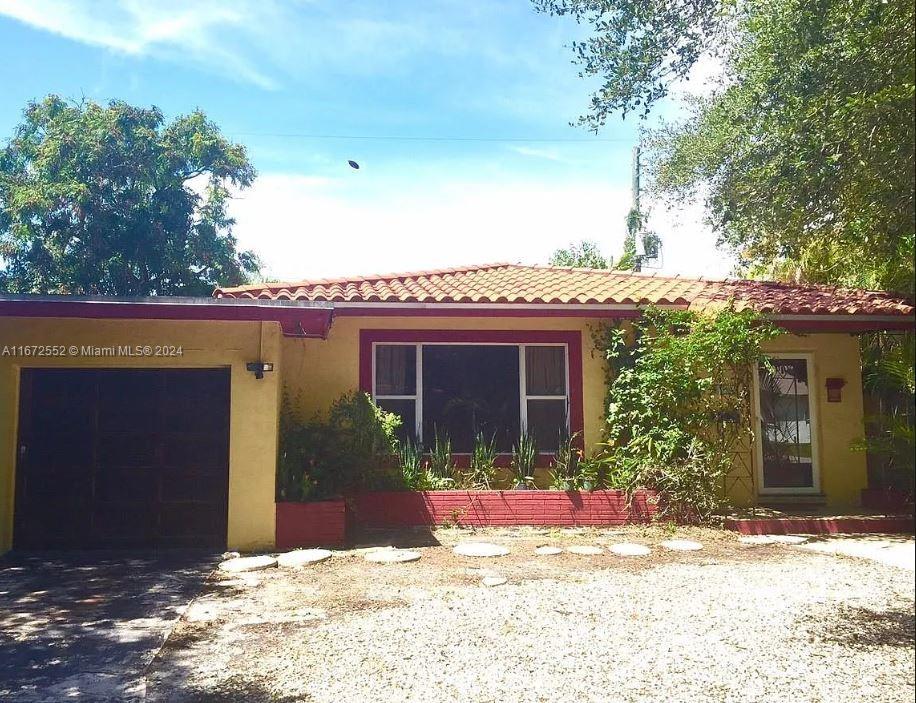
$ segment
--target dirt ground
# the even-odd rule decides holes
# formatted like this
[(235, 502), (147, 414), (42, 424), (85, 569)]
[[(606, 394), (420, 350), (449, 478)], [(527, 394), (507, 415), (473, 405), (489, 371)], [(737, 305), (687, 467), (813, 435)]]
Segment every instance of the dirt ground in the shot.
[[(631, 526), (619, 529), (444, 529), (371, 534), (353, 549), (337, 552), (331, 560), (299, 569), (272, 569), (235, 576), (215, 572), (200, 595), (190, 604), (147, 674), (147, 699), (157, 701), (472, 701), (737, 700), (853, 701), (860, 695), (879, 701), (913, 699), (913, 601), (911, 572), (859, 559), (802, 550), (787, 545), (742, 545), (734, 533), (710, 529)], [(364, 559), (366, 548), (388, 546), (417, 548), (423, 558), (407, 564), (373, 564)], [(489, 541), (510, 547), (510, 555), (497, 558), (457, 557), (451, 548), (461, 541)], [(605, 547), (600, 556), (535, 556), (535, 546), (589, 544)], [(605, 548), (617, 542), (637, 542), (653, 549), (647, 557), (618, 557)], [(674, 552), (658, 544), (672, 538), (701, 541), (701, 551)], [(480, 581), (487, 575), (505, 577), (505, 585), (485, 588)]]

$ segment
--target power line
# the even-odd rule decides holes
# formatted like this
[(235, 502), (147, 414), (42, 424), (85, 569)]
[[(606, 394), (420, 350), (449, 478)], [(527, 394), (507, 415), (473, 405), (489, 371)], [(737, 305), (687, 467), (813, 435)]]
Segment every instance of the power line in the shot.
[(603, 138), (599, 137), (585, 138), (572, 137), (568, 138), (538, 138), (516, 137), (476, 137), (373, 135), (320, 134), (306, 133), (272, 133), (250, 132), (235, 132), (230, 135), (236, 137), (253, 137), (292, 138), (325, 140), (399, 141), (434, 142), (493, 142), (516, 143), (585, 143), (608, 142), (632, 142), (633, 138)]

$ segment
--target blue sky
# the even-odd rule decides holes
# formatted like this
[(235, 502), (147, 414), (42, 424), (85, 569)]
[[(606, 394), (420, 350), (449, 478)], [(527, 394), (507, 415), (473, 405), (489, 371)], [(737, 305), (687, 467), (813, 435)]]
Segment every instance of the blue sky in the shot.
[[(119, 98), (138, 105), (158, 105), (169, 117), (200, 107), (232, 138), (247, 145), (260, 178), (232, 204), (239, 242), (260, 252), (271, 277), (299, 278), (414, 269), (503, 260), (543, 263), (555, 248), (584, 237), (599, 241), (609, 255), (619, 251), (630, 201), (630, 156), (639, 125), (635, 119), (617, 120), (596, 136), (569, 125), (588, 103), (589, 84), (578, 77), (567, 43), (584, 31), (570, 20), (535, 14), (527, 0), (480, 2), (449, 0), (362, 2), (343, 0), (199, 0), (195, 2), (128, 0), (0, 0), (0, 137), (9, 137), (27, 101), (51, 93), (100, 101)], [(721, 276), (730, 272), (729, 258), (716, 251), (697, 204), (675, 213), (653, 208), (652, 226), (664, 239), (664, 271)], [(348, 158), (361, 163), (359, 172), (347, 167)], [(346, 139), (317, 138), (309, 135), (343, 135)], [(410, 137), (403, 140), (370, 138), (381, 136)]]

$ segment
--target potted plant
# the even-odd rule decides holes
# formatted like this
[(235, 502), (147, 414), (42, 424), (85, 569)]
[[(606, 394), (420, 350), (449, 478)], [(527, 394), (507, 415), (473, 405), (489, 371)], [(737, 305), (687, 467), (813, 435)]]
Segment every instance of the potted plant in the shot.
[(568, 436), (561, 432), (559, 446), (553, 458), (550, 475), (551, 481), (551, 488), (555, 490), (569, 491), (577, 487), (576, 482), (579, 470), (579, 464), (581, 457), (581, 452), (576, 445), (577, 439), (580, 434), (578, 432)]
[(523, 433), (513, 447), (511, 465), (515, 480), (514, 489), (519, 490), (525, 490), (533, 487), (535, 465), (538, 453), (535, 438), (527, 433)]
[(578, 471), (577, 482), (581, 490), (588, 491), (592, 491), (597, 488), (599, 480), (600, 464), (599, 460), (594, 457), (585, 458), (581, 456), (578, 465)]

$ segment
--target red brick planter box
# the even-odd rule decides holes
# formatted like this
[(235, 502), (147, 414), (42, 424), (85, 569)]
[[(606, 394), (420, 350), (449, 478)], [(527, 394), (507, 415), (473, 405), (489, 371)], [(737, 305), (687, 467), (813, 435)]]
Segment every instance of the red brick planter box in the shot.
[(726, 518), (725, 528), (747, 535), (764, 534), (828, 534), (909, 533), (913, 532), (914, 522), (912, 516), (887, 517), (855, 516), (839, 516), (835, 517), (825, 517), (749, 518)]
[(451, 523), (467, 526), (605, 526), (649, 521), (657, 511), (653, 492), (637, 491), (629, 505), (626, 493), (618, 490), (599, 490), (590, 492), (541, 490), (479, 491), (451, 490), (444, 491), (369, 492), (353, 495), (348, 499), (354, 522), (362, 527), (375, 528), (393, 528)]
[(290, 502), (276, 503), (276, 545), (278, 549), (288, 549), (298, 547), (317, 547), (340, 546), (346, 544), (347, 511), (344, 499), (298, 503)]

